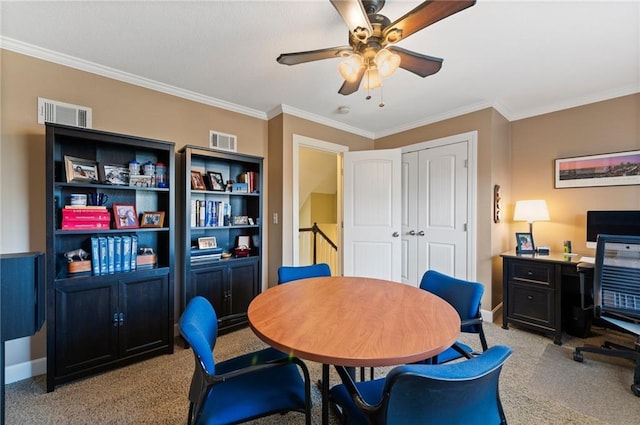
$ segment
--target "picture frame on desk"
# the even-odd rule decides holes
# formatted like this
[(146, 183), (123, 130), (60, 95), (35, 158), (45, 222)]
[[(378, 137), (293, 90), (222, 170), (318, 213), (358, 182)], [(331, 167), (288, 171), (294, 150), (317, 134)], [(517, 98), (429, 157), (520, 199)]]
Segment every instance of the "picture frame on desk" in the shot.
[(142, 228), (159, 228), (163, 227), (165, 213), (162, 211), (152, 211), (150, 212), (144, 212), (141, 219), (140, 226)]
[(204, 249), (217, 248), (217, 242), (216, 237), (200, 237), (202, 238), (198, 238), (198, 249)]
[(131, 204), (112, 204), (115, 227), (119, 229), (139, 228), (138, 217), (136, 212), (135, 205)]
[(99, 175), (98, 168), (98, 164), (96, 161), (64, 155), (66, 179), (67, 183), (75, 182), (86, 183), (98, 182)]
[(516, 249), (519, 254), (535, 254), (535, 246), (533, 238), (532, 233), (516, 233)]
[(555, 188), (568, 188), (625, 185), (640, 185), (640, 150), (576, 157), (555, 159)]

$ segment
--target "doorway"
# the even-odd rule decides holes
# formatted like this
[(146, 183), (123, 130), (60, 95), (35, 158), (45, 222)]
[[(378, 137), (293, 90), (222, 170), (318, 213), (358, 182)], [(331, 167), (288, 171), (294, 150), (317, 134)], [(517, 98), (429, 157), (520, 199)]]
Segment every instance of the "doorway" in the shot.
[(342, 165), (342, 153), (348, 151), (348, 147), (299, 135), (293, 135), (293, 175), (297, 177), (293, 182), (293, 212), (292, 216), (293, 252), (294, 265), (303, 265), (324, 262), (328, 263), (334, 275), (342, 275), (342, 179), (341, 175)]

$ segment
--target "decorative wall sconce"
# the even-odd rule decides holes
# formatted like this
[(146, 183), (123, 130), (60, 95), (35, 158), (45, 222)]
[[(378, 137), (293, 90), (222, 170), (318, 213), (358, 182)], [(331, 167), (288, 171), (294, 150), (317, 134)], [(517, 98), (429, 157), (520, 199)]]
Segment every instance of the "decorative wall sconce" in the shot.
[(501, 206), (500, 185), (494, 185), (493, 202), (493, 217), (494, 223), (499, 223), (501, 220)]

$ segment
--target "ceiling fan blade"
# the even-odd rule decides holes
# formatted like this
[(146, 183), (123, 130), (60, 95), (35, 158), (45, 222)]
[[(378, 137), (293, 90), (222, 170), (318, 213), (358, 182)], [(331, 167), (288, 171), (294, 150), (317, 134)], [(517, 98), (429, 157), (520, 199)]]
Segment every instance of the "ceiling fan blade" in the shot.
[(437, 73), (441, 68), (443, 59), (429, 56), (414, 52), (394, 46), (393, 47), (389, 47), (389, 49), (400, 56), (401, 60), (399, 66), (404, 69), (425, 78), (424, 77)]
[(331, 3), (339, 13), (349, 29), (357, 38), (363, 41), (370, 36), (373, 35), (373, 29), (367, 15), (361, 0), (330, 0)]
[(397, 30), (401, 31), (401, 39), (406, 38), (412, 34), (438, 21), (474, 5), (476, 1), (472, 0), (453, 1), (451, 0), (427, 0), (422, 3), (412, 10), (386, 27), (383, 33), (384, 38), (392, 31)]
[(355, 80), (356, 81), (350, 82), (345, 80), (338, 92), (343, 95), (350, 95), (358, 90), (362, 79), (365, 73), (366, 67), (361, 67)]
[(291, 53), (280, 54), (277, 60), (280, 64), (293, 65), (314, 61), (339, 57), (342, 52), (353, 52), (352, 46), (341, 46), (339, 47), (335, 47), (316, 50)]

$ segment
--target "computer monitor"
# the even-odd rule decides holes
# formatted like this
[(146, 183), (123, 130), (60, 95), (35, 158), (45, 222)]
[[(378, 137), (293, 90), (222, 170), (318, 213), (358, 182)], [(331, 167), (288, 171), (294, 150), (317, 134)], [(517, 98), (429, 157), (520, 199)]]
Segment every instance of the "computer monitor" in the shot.
[(586, 234), (587, 248), (596, 248), (597, 237), (599, 234), (620, 235), (640, 236), (640, 211), (632, 210), (617, 210), (613, 211), (587, 211), (586, 228)]

